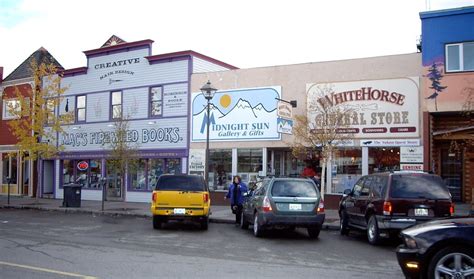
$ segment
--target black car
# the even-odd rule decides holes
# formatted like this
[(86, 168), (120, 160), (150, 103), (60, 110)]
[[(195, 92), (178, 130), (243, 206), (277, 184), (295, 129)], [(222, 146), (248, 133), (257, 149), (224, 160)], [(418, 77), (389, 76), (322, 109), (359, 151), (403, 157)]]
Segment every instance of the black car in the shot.
[(253, 191), (248, 193), (244, 201), (241, 220), (241, 229), (248, 229), (249, 225), (253, 225), (253, 232), (255, 236), (260, 237), (268, 230), (275, 228), (292, 229), (298, 227), (307, 228), (308, 234), (311, 238), (318, 238), (323, 223), (325, 218), (324, 205), (319, 191), (315, 183), (311, 179), (291, 178), (273, 178), (266, 179)]
[(434, 221), (412, 227), (400, 232), (404, 243), (397, 248), (397, 255), (398, 261), (404, 273), (407, 278), (474, 278), (474, 218), (459, 218)]
[(454, 212), (454, 207), (448, 189), (440, 177), (433, 174), (421, 172), (389, 172), (373, 174), (361, 177), (351, 190), (347, 191), (339, 203), (340, 231), (342, 235), (348, 234), (350, 229), (359, 229), (366, 230), (369, 243), (378, 244), (382, 237), (396, 237), (400, 231), (411, 226), (436, 219), (450, 217)]

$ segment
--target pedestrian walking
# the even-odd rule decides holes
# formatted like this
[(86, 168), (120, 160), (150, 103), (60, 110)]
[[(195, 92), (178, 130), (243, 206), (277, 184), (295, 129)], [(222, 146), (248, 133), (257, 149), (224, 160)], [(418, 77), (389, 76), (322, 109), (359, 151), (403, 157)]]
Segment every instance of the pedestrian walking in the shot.
[(240, 220), (242, 211), (244, 198), (242, 195), (248, 191), (247, 185), (241, 181), (241, 180), (240, 176), (234, 176), (233, 178), (233, 182), (230, 184), (228, 192), (226, 196), (225, 195), (225, 199), (230, 199), (232, 213), (236, 215), (236, 223), (240, 225)]

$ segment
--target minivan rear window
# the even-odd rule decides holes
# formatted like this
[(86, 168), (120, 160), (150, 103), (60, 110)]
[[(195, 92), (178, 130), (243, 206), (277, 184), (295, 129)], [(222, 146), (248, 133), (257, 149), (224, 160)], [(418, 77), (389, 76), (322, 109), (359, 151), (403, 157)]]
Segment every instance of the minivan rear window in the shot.
[(272, 196), (277, 197), (317, 197), (317, 191), (313, 183), (308, 181), (274, 181), (272, 188)]
[(205, 184), (203, 178), (200, 176), (181, 176), (167, 175), (165, 176), (161, 176), (158, 181), (156, 185), (156, 190), (173, 191), (205, 191)]
[(392, 178), (391, 189), (390, 193), (392, 198), (399, 198), (422, 199), (450, 199), (450, 195), (448, 190), (441, 178), (437, 176), (433, 175), (394, 175)]

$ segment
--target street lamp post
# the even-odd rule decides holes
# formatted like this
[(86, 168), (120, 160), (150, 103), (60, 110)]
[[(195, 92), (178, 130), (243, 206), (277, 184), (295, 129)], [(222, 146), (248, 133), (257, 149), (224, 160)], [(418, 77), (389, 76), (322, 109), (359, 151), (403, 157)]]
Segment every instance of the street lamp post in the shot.
[(212, 86), (210, 81), (209, 81), (200, 89), (204, 96), (204, 97), (207, 101), (207, 114), (206, 118), (207, 130), (206, 140), (205, 161), (205, 180), (207, 185), (209, 186), (209, 137), (210, 115), (210, 102), (214, 95), (217, 90), (217, 89)]

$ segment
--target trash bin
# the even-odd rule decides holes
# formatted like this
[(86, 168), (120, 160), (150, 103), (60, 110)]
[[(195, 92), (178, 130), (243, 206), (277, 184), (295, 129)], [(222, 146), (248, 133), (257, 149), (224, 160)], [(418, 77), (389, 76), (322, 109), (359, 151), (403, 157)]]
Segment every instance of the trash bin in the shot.
[(80, 184), (76, 184), (70, 183), (72, 184), (67, 184), (63, 186), (63, 207), (80, 207), (81, 205), (81, 193), (82, 185)]

